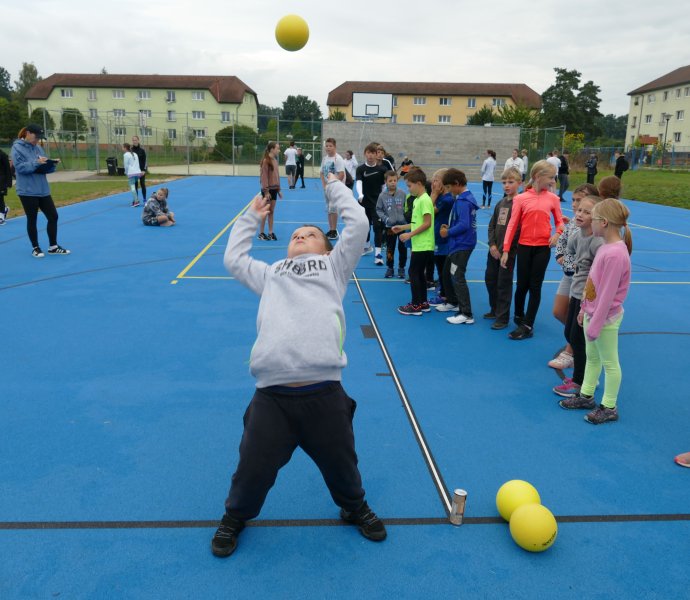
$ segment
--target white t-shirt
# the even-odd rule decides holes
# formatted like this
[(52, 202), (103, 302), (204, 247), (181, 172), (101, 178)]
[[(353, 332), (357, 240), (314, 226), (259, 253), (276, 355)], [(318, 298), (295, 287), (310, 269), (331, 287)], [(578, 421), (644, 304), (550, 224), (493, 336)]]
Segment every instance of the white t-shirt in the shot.
[(561, 162), (559, 158), (554, 156), (551, 156), (546, 159), (547, 162), (551, 164), (558, 170), (561, 166)]
[(343, 159), (340, 155), (336, 153), (335, 156), (331, 157), (325, 154), (322, 161), (321, 168), (321, 174), (324, 180), (327, 180), (329, 173), (337, 174), (345, 171), (345, 164)]
[(296, 161), (297, 151), (294, 147), (289, 147), (284, 151), (285, 161), (285, 166), (296, 165)]

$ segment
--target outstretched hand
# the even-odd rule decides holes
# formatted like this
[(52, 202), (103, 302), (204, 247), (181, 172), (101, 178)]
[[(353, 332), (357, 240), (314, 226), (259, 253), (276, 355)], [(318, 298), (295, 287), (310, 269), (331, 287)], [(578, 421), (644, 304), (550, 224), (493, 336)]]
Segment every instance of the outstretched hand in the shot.
[(261, 218), (267, 216), (270, 211), (270, 206), (265, 197), (261, 194), (257, 194), (252, 200), (251, 209), (255, 211)]

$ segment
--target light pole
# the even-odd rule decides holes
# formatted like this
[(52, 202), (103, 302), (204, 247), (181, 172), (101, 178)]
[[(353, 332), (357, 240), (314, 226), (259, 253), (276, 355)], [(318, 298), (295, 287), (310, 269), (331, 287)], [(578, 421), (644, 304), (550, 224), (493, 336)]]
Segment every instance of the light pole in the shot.
[(664, 113), (663, 116), (666, 122), (665, 132), (663, 141), (662, 156), (662, 160), (661, 167), (663, 170), (665, 156), (665, 152), (667, 141), (668, 124), (672, 116), (670, 113)]

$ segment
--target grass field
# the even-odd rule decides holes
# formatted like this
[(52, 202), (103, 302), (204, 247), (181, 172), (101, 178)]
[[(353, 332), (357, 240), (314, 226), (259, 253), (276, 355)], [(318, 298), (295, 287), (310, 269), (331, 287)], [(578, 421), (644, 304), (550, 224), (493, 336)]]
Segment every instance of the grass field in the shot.
[[(690, 173), (686, 172), (659, 170), (640, 170), (626, 172), (623, 177), (623, 198), (664, 205), (690, 209)], [(51, 192), (57, 207), (127, 191), (128, 187), (126, 179), (122, 178), (115, 179), (106, 176), (98, 179), (74, 182), (56, 182), (51, 184)], [(23, 209), (14, 188), (9, 191), (6, 201), (10, 208), (10, 218), (24, 215)], [(587, 180), (584, 172), (573, 172), (570, 177), (570, 191)], [(147, 176), (147, 185), (151, 186), (174, 177), (151, 174)], [(613, 171), (601, 170), (597, 176), (595, 183), (605, 176), (613, 175)]]

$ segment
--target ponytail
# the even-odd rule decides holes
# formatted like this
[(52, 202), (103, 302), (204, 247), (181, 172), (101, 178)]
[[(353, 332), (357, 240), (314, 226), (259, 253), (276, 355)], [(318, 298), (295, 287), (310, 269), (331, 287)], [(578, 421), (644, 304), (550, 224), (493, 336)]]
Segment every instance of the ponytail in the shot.
[(629, 227), (626, 222), (623, 226), (623, 240), (627, 248), (630, 256), (632, 253), (633, 246), (632, 241), (632, 235)]

